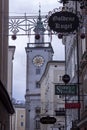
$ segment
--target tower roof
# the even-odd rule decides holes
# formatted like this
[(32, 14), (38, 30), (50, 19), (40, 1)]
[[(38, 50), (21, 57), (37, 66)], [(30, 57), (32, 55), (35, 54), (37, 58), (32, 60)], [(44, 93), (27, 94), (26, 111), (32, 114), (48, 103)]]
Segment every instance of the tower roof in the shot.
[(44, 33), (45, 29), (42, 21), (41, 14), (41, 10), (39, 8), (39, 14), (36, 25), (34, 29), (35, 32), (43, 31)]

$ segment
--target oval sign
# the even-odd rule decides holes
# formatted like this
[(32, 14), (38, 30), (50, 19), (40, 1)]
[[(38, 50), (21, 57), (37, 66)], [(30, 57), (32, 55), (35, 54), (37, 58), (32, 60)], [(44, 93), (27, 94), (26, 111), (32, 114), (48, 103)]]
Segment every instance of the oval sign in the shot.
[(48, 21), (48, 25), (50, 28), (52, 30), (58, 33), (60, 32), (62, 33), (66, 32), (65, 33), (69, 32), (68, 33), (75, 31), (78, 27), (79, 25), (79, 18), (76, 16), (77, 15), (71, 12), (63, 11), (65, 12), (60, 11), (60, 12), (53, 13), (49, 18)]
[(65, 74), (62, 78), (63, 82), (67, 84), (70, 80), (70, 76), (67, 74)]
[(41, 123), (44, 124), (54, 124), (56, 122), (56, 118), (54, 117), (46, 116), (48, 117), (42, 117), (40, 120)]

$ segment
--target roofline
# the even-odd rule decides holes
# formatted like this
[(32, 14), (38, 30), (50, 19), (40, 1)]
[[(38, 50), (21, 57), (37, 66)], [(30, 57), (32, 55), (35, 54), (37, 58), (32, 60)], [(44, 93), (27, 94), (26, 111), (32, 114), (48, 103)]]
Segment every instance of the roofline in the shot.
[(45, 76), (47, 71), (48, 71), (49, 67), (49, 65), (55, 65), (59, 63), (61, 64), (61, 63), (65, 64), (65, 60), (61, 60), (57, 61), (59, 60), (56, 60), (52, 61), (48, 61), (46, 65), (45, 70), (39, 81), (40, 84), (41, 82), (42, 81), (44, 76)]

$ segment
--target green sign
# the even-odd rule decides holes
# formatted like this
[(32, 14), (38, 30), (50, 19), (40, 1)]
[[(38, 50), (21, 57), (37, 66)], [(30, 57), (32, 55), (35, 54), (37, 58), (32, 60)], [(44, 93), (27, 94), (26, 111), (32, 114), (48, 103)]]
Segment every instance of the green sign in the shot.
[(55, 95), (76, 95), (77, 91), (77, 85), (55, 85)]

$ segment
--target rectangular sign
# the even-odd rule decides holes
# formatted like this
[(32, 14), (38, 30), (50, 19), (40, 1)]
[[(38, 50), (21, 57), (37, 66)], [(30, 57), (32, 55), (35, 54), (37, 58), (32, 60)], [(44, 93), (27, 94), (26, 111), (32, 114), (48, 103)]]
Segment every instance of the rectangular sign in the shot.
[(77, 85), (55, 85), (55, 95), (76, 95), (77, 93)]
[(82, 107), (81, 106), (81, 104), (79, 103), (65, 103), (65, 109), (74, 109)]

